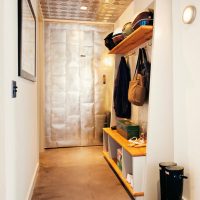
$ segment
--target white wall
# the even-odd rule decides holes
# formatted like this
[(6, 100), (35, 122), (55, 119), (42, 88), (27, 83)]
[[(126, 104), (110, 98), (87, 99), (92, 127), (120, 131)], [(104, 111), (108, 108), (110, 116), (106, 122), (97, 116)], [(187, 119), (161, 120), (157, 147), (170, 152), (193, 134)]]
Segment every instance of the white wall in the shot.
[[(3, 64), (3, 48), (0, 48), (0, 92), (1, 90), (0, 95), (0, 199), (5, 199), (5, 175), (4, 177), (5, 171), (5, 148), (4, 150), (5, 145), (4, 140), (5, 140), (4, 133), (4, 114), (3, 97), (3, 79), (4, 75)], [(0, 23), (2, 27), (3, 25), (3, 17), (2, 19), (3, 11), (3, 3), (0, 7)], [(3, 33), (0, 28), (0, 44), (4, 43), (3, 42)]]
[[(185, 182), (184, 195), (187, 200), (195, 200), (199, 199), (200, 178), (200, 169), (199, 171), (200, 161), (199, 145), (200, 137), (199, 121), (200, 109), (200, 85), (199, 81), (200, 67), (199, 57), (200, 37), (200, 2), (197, 0), (177, 0), (172, 3), (173, 9), (173, 61), (174, 83), (174, 157), (175, 161), (179, 164), (185, 167), (185, 172), (190, 178)], [(182, 12), (186, 5), (195, 5), (197, 9), (197, 14), (196, 19), (193, 24), (189, 25), (183, 24), (182, 19)]]
[[(139, 13), (147, 9), (152, 4), (153, 0), (136, 0), (132, 2), (114, 24), (114, 31), (117, 32), (121, 32), (124, 25), (125, 24), (128, 22), (132, 22), (137, 15)], [(135, 106), (132, 105), (132, 115), (131, 120), (135, 123), (137, 123), (141, 125), (145, 125), (146, 128), (147, 121), (148, 107), (148, 103), (145, 103), (144, 106), (141, 107)], [(131, 71), (131, 77), (132, 79), (133, 75), (135, 68), (138, 56), (138, 48), (136, 52), (134, 55), (133, 55), (129, 57), (129, 63)], [(120, 59), (122, 55), (116, 55), (115, 64), (115, 72), (114, 76), (115, 78), (117, 73), (120, 60)], [(112, 126), (116, 125), (115, 112), (112, 104), (112, 109), (111, 126)], [(148, 46), (147, 49), (147, 54), (150, 55), (151, 55), (151, 47)]]
[(173, 161), (173, 98), (172, 93), (173, 95), (172, 54), (172, 32), (171, 1), (160, 0), (156, 0), (155, 5), (155, 11), (154, 30), (152, 56), (151, 81), (151, 88), (149, 104), (148, 140), (147, 151), (147, 174), (145, 194), (147, 200), (155, 199), (159, 199), (159, 168), (158, 166), (160, 162), (169, 161)]
[[(147, 159), (147, 172), (145, 188), (145, 200), (154, 200), (159, 199), (159, 166), (158, 168), (159, 162), (166, 161), (173, 161), (173, 93), (172, 82), (173, 78), (172, 73), (172, 37), (171, 10), (171, 1), (159, 0), (155, 0), (155, 14), (153, 44), (152, 50), (151, 65), (151, 85), (149, 103), (148, 129), (147, 134), (148, 134)], [(125, 23), (129, 21), (133, 21), (135, 15), (147, 8), (154, 1), (146, 0), (134, 0), (120, 18), (118, 20), (115, 25), (115, 29), (122, 28)]]
[[(5, 138), (3, 145), (5, 147), (3, 153), (4, 153), (3, 158), (5, 158), (4, 163), (5, 179), (4, 183), (5, 189), (5, 195), (3, 200), (23, 200), (27, 199), (28, 194), (35, 171), (38, 164), (38, 144), (37, 121), (37, 84), (18, 77), (18, 34), (17, 11), (17, 1), (13, 0), (2, 0), (0, 4), (1, 12), (1, 19), (5, 23), (1, 23), (1, 30), (0, 30), (3, 52), (0, 52), (2, 56), (3, 60), (1, 60), (1, 72), (4, 72), (2, 82), (3, 89), (2, 92), (1, 100), (4, 110), (1, 115), (4, 117), (3, 138)], [(18, 96), (15, 100), (11, 98), (11, 81), (16, 79), (18, 86)], [(36, 0), (33, 0), (34, 8), (37, 14)], [(1, 155), (1, 161), (2, 159), (2, 153)]]

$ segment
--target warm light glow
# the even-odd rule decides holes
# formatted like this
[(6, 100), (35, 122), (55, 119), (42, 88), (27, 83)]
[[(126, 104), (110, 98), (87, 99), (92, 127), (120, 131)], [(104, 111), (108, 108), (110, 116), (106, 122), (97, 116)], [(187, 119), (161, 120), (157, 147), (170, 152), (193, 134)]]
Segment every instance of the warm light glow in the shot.
[(81, 6), (80, 9), (83, 10), (87, 10), (87, 7), (85, 6)]
[(114, 0), (105, 0), (105, 3), (109, 4), (113, 4)]
[(183, 14), (183, 22), (186, 24), (191, 24), (194, 20), (196, 16), (196, 8), (193, 6), (188, 6), (184, 9)]
[(105, 56), (103, 60), (103, 63), (106, 67), (107, 66), (111, 67), (113, 64), (113, 60), (112, 56)]

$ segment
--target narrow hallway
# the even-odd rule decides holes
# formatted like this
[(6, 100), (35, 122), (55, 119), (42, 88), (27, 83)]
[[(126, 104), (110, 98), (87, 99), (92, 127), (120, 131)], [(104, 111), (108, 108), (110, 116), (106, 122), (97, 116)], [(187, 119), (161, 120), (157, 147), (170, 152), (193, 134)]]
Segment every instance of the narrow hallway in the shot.
[(32, 200), (129, 200), (131, 199), (126, 191), (123, 187), (120, 182), (106, 162), (102, 155), (102, 147), (100, 146), (98, 147), (81, 147), (69, 148), (51, 149), (47, 150), (41, 154), (40, 159), (40, 168)]

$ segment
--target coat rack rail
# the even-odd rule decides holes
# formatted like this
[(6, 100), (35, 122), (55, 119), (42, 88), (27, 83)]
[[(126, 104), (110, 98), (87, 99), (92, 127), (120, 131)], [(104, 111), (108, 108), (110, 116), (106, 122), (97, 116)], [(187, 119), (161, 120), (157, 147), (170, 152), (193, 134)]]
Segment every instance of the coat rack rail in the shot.
[[(148, 41), (148, 43), (143, 46), (138, 47), (138, 49), (141, 48), (145, 48), (146, 50), (148, 46), (152, 46), (152, 41)], [(134, 51), (124, 56), (127, 57), (128, 57), (136, 54), (136, 50), (134, 50)]]

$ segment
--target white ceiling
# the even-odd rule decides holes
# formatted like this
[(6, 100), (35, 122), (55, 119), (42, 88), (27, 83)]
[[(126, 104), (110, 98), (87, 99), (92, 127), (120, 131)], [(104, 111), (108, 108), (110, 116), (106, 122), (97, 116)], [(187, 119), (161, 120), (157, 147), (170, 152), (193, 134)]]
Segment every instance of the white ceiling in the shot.
[[(115, 22), (119, 17), (132, 1), (133, 0), (40, 0), (41, 8), (45, 19), (54, 19), (75, 20), (87, 21), (102, 22)], [(85, 11), (80, 9), (81, 6), (85, 6), (88, 8)]]

